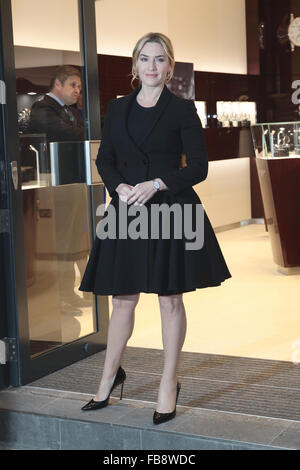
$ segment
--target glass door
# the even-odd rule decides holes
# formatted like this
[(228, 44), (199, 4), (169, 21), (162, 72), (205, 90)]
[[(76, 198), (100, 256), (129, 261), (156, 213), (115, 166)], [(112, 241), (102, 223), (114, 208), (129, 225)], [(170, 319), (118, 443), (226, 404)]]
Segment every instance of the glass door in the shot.
[[(108, 298), (81, 293), (78, 289), (89, 256), (95, 232), (97, 206), (104, 201), (104, 186), (99, 176), (90, 169), (100, 142), (96, 139), (90, 141), (91, 136), (88, 110), (91, 96), (87, 96), (87, 80), (91, 78), (88, 69), (89, 65), (82, 51), (87, 48), (84, 20), (84, 7), (89, 8), (89, 20), (93, 19), (94, 1), (53, 0), (50, 9), (47, 0), (26, 0), (21, 2), (12, 0), (11, 22), (13, 42), (10, 49), (10, 59), (14, 64), (15, 80), (9, 82), (10, 92), (14, 86), (15, 98), (9, 105), (11, 114), (15, 112), (15, 130), (10, 121), (10, 134), (14, 131), (19, 150), (10, 164), (14, 196), (20, 198), (15, 215), (22, 224), (17, 236), (19, 257), (23, 257), (23, 264), (17, 265), (17, 276), (16, 295), (24, 307), (16, 312), (18, 328), (20, 369), (19, 384), (24, 384), (41, 377), (104, 348), (106, 344), (108, 317)], [(98, 89), (93, 104), (99, 104)], [(41, 19), (41, 14), (43, 18), (43, 28), (39, 27)]]
[(4, 257), (9, 242), (8, 221), (7, 194), (5, 190), (5, 161), (4, 157), (5, 153), (5, 129), (4, 125), (6, 101), (6, 94), (5, 83), (3, 79), (2, 43), (2, 39), (0, 35), (0, 280), (1, 278), (0, 287), (0, 341), (2, 341), (0, 348), (0, 390), (9, 386), (8, 369), (6, 362), (4, 347), (5, 343), (3, 338), (8, 337), (7, 316), (6, 286), (4, 285), (5, 275), (5, 261)]

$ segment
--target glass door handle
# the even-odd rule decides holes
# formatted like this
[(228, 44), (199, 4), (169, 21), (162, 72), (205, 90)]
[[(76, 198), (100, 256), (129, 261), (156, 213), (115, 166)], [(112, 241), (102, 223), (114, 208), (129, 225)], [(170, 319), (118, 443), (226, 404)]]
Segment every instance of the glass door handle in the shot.
[(17, 161), (12, 161), (10, 162), (11, 170), (11, 176), (12, 180), (15, 190), (19, 189), (18, 188), (19, 179), (18, 174), (18, 166)]

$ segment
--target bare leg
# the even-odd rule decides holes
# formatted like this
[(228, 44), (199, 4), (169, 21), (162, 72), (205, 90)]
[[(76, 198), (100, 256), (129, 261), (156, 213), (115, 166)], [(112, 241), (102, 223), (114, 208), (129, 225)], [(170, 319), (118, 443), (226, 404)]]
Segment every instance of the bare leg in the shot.
[(183, 303), (182, 294), (177, 295), (163, 296), (158, 297), (160, 305), (162, 328), (162, 337), (164, 349), (164, 367), (159, 389), (158, 400), (156, 411), (163, 413), (168, 413), (173, 411), (175, 407), (176, 397), (177, 373), (177, 369), (180, 353), (185, 340), (186, 330), (186, 315), (185, 308)]
[(120, 365), (124, 351), (128, 341), (132, 334), (134, 326), (134, 320), (135, 308), (138, 302), (140, 294), (135, 294), (131, 295), (112, 296), (113, 309), (110, 320), (108, 332), (108, 336), (106, 353), (104, 367), (102, 377), (98, 391), (94, 398), (95, 401), (101, 401), (106, 399), (109, 393), (118, 369)]

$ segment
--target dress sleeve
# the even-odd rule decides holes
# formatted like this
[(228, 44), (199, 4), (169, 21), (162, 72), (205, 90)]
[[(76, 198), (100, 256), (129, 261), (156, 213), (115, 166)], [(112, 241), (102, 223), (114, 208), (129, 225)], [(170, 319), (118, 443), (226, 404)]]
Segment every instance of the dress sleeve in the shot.
[(116, 167), (116, 157), (111, 138), (111, 125), (113, 117), (112, 106), (112, 101), (110, 101), (105, 118), (104, 122), (104, 126), (102, 134), (101, 142), (96, 160), (96, 165), (99, 173), (111, 197), (115, 194), (115, 190), (120, 183), (126, 183), (126, 181)]
[(174, 170), (168, 174), (161, 177), (171, 193), (175, 194), (185, 189), (193, 186), (206, 179), (208, 172), (208, 161), (201, 121), (197, 113), (196, 106), (192, 100), (186, 100), (186, 105), (185, 110), (181, 116), (181, 121), (180, 132), (182, 143), (183, 151), (186, 155), (186, 165), (183, 169)]

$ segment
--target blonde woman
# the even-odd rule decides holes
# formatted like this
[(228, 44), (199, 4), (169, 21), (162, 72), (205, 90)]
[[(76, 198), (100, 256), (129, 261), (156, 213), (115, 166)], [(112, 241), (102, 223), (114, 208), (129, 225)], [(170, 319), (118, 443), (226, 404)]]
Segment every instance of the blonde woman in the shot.
[[(161, 316), (164, 353), (164, 366), (158, 394), (158, 402), (153, 417), (153, 424), (159, 424), (175, 417), (177, 401), (181, 385), (178, 381), (177, 374), (178, 361), (186, 335), (186, 314), (183, 302), (183, 293), (206, 287), (219, 286), (223, 281), (231, 276), (206, 213), (203, 217), (204, 242), (201, 248), (187, 250), (186, 245), (187, 239), (183, 230), (181, 238), (174, 237), (175, 224), (171, 215), (169, 238), (163, 238), (160, 226), (159, 237), (151, 237), (151, 206), (163, 204), (169, 208), (175, 204), (184, 212), (186, 205), (191, 209), (185, 221), (198, 228), (197, 207), (201, 206), (201, 201), (192, 187), (207, 178), (208, 164), (201, 123), (193, 101), (177, 97), (165, 86), (172, 77), (175, 63), (173, 49), (170, 39), (161, 33), (150, 33), (139, 39), (133, 51), (132, 64), (132, 81), (139, 79), (139, 86), (130, 94), (121, 98), (111, 100), (107, 111), (102, 139), (96, 163), (99, 172), (112, 199), (104, 216), (109, 213), (109, 206), (113, 207), (118, 217), (119, 211), (137, 206), (147, 211), (148, 237), (106, 238), (96, 237), (80, 289), (100, 295), (112, 295), (113, 309), (110, 320), (103, 373), (97, 393), (82, 409), (86, 411), (99, 409), (107, 406), (111, 392), (117, 385), (122, 385), (121, 398), (126, 374), (120, 364), (127, 343), (133, 332), (135, 309), (141, 293), (157, 293)], [(186, 156), (186, 167), (179, 168), (183, 151)], [(134, 216), (128, 212), (128, 225)]]

